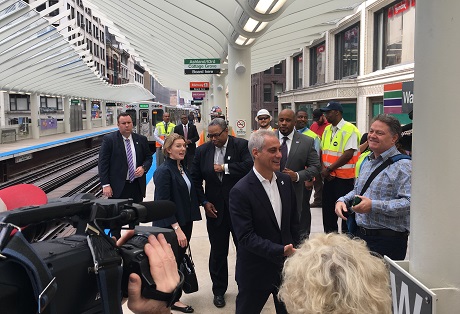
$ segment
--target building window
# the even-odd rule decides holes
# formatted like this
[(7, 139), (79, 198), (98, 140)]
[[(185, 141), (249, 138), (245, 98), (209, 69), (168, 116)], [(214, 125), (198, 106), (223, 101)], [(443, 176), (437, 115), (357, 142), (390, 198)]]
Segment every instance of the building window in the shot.
[(293, 88), (295, 89), (300, 88), (304, 85), (302, 85), (303, 69), (303, 58), (302, 53), (298, 55), (293, 57)]
[(272, 88), (271, 84), (265, 84), (263, 85), (264, 93), (264, 102), (272, 102)]
[(354, 124), (355, 126), (356, 124), (356, 118), (357, 114), (356, 109), (356, 103), (342, 103), (343, 111), (343, 118), (344, 120)]
[(340, 79), (344, 78), (358, 75), (359, 65), (359, 32), (360, 28), (358, 23), (336, 35), (336, 40), (335, 75), (335, 79)]
[(10, 94), (9, 96), (10, 100), (10, 111), (30, 111), (30, 99), (29, 95), (14, 94)]
[(326, 46), (324, 41), (318, 45), (310, 49), (310, 85), (321, 84), (325, 84), (325, 76), (326, 54)]
[(274, 87), (274, 93), (275, 91), (274, 97), (274, 101), (277, 102), (278, 102), (278, 95), (280, 95), (283, 91), (283, 84), (275, 84)]
[(383, 69), (386, 67), (404, 63), (414, 62), (414, 36), (407, 35), (403, 37), (403, 31), (407, 34), (414, 34), (415, 30), (415, 0), (402, 0), (404, 1), (395, 2), (388, 6), (376, 12), (374, 21), (374, 48), (376, 53), (374, 53), (374, 71)]
[(283, 74), (282, 63), (280, 63), (276, 65), (274, 67), (274, 74)]

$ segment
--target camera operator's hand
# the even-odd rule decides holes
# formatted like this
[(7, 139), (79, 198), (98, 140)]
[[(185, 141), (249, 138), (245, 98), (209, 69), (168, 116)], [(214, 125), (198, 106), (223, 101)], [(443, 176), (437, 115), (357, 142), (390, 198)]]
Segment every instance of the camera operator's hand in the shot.
[[(180, 279), (174, 254), (170, 246), (163, 235), (159, 233), (158, 239), (153, 235), (149, 235), (148, 242), (145, 246), (144, 250), (149, 260), (150, 270), (152, 276), (156, 284), (156, 290), (166, 293), (170, 293), (174, 291), (179, 283)], [(170, 313), (170, 309), (166, 307), (166, 302), (152, 299), (146, 299), (141, 296), (141, 280), (139, 276), (133, 273), (129, 276), (128, 293), (128, 308), (136, 314), (157, 314)], [(126, 239), (130, 234), (122, 236), (122, 239)]]

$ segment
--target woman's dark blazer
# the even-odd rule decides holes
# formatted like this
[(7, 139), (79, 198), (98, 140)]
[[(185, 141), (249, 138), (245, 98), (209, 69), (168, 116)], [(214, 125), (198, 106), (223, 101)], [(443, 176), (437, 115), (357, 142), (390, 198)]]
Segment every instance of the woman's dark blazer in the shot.
[(152, 226), (163, 227), (170, 227), (173, 223), (178, 222), (181, 227), (188, 223), (194, 221), (201, 220), (201, 215), (195, 187), (187, 170), (184, 167), (184, 170), (191, 183), (191, 192), (189, 193), (187, 185), (177, 167), (177, 161), (167, 158), (165, 162), (158, 167), (155, 172), (153, 178), (155, 186), (154, 200), (169, 200), (174, 202), (176, 206), (176, 212), (174, 216), (153, 222)]

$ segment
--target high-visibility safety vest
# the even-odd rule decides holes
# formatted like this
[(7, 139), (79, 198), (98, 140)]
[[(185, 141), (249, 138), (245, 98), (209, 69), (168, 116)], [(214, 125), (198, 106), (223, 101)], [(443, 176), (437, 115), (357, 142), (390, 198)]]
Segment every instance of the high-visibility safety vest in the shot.
[[(165, 127), (163, 120), (162, 122), (158, 122), (156, 125), (156, 128), (158, 136), (164, 141), (165, 137), (174, 131), (175, 124), (170, 122), (167, 125), (167, 129), (166, 131)], [(159, 148), (163, 147), (162, 146), (157, 140), (156, 145), (156, 147)]]
[[(360, 137), (360, 134), (357, 128), (349, 122), (345, 122), (344, 126), (336, 132), (335, 136), (331, 141), (332, 131), (332, 124), (326, 127), (321, 140), (322, 160), (323, 166), (326, 168), (336, 162), (343, 154), (345, 145), (353, 133), (357, 134), (358, 145)], [(343, 179), (350, 179), (355, 177), (355, 166), (358, 160), (359, 154), (359, 150), (357, 149), (350, 160), (344, 165), (332, 171), (331, 175)]]
[(356, 164), (355, 171), (355, 178), (357, 178), (359, 174), (361, 167), (365, 158), (369, 156), (372, 152), (373, 151), (367, 150), (365, 152), (361, 153)]
[(310, 137), (314, 139), (315, 139), (319, 138), (317, 139), (321, 140), (318, 135), (315, 132), (311, 131), (309, 128), (305, 131), (301, 133), (303, 134)]

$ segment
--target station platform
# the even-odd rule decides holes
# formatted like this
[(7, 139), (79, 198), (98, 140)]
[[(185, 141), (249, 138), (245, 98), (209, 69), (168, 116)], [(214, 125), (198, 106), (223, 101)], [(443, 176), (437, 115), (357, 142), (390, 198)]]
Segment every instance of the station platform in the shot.
[[(230, 242), (228, 259), (229, 271), (228, 289), (225, 295), (226, 301), (226, 306), (222, 308), (218, 308), (213, 305), (212, 283), (210, 278), (208, 266), (210, 247), (206, 225), (206, 218), (203, 207), (200, 207), (201, 211), (202, 220), (194, 223), (190, 244), (199, 286), (199, 291), (195, 293), (182, 295), (181, 300), (185, 304), (190, 305), (195, 309), (194, 313), (228, 314), (235, 313), (236, 307), (235, 305), (238, 288), (235, 280), (236, 248), (231, 239)], [(322, 217), (321, 208), (311, 208), (312, 217), (311, 236), (315, 234), (323, 232)], [(154, 201), (154, 192), (155, 186), (151, 177), (156, 168), (154, 155), (152, 167), (147, 175), (148, 184), (144, 201)], [(261, 314), (272, 314), (276, 313), (272, 297), (269, 298)], [(127, 314), (132, 313), (128, 308), (126, 302), (123, 306), (123, 312)], [(203, 129), (203, 125), (199, 123), (195, 123), (199, 134)], [(172, 311), (172, 313), (182, 313), (178, 311)], [(314, 202), (312, 197), (311, 202)]]
[[(199, 291), (195, 293), (182, 295), (181, 300), (185, 304), (190, 305), (195, 309), (195, 313), (202, 314), (228, 314), (235, 313), (236, 308), (235, 305), (238, 288), (235, 280), (236, 248), (230, 239), (230, 243), (228, 259), (229, 271), (228, 289), (225, 295), (226, 301), (226, 306), (222, 308), (216, 308), (213, 304), (212, 284), (209, 273), (208, 266), (210, 247), (206, 226), (206, 219), (204, 211), (201, 206), (201, 212), (202, 220), (194, 223), (190, 244), (199, 286)], [(323, 233), (322, 217), (321, 208), (312, 208), (311, 211), (312, 216), (311, 237), (319, 233)], [(272, 314), (276, 313), (272, 297), (269, 298), (261, 314)], [(145, 201), (153, 201), (154, 191), (155, 187), (152, 179), (147, 186), (147, 191)], [(123, 306), (123, 313), (132, 313), (128, 308), (126, 302)], [(171, 311), (175, 314), (182, 312), (176, 311)], [(312, 197), (311, 202), (314, 202)]]
[(94, 137), (99, 135), (103, 135), (118, 130), (116, 124), (111, 126), (92, 129), (77, 131), (69, 133), (63, 133), (52, 135), (44, 136), (37, 139), (31, 139), (21, 140), (10, 143), (4, 143), (0, 145), (0, 160), (8, 159), (52, 148), (58, 146)]

